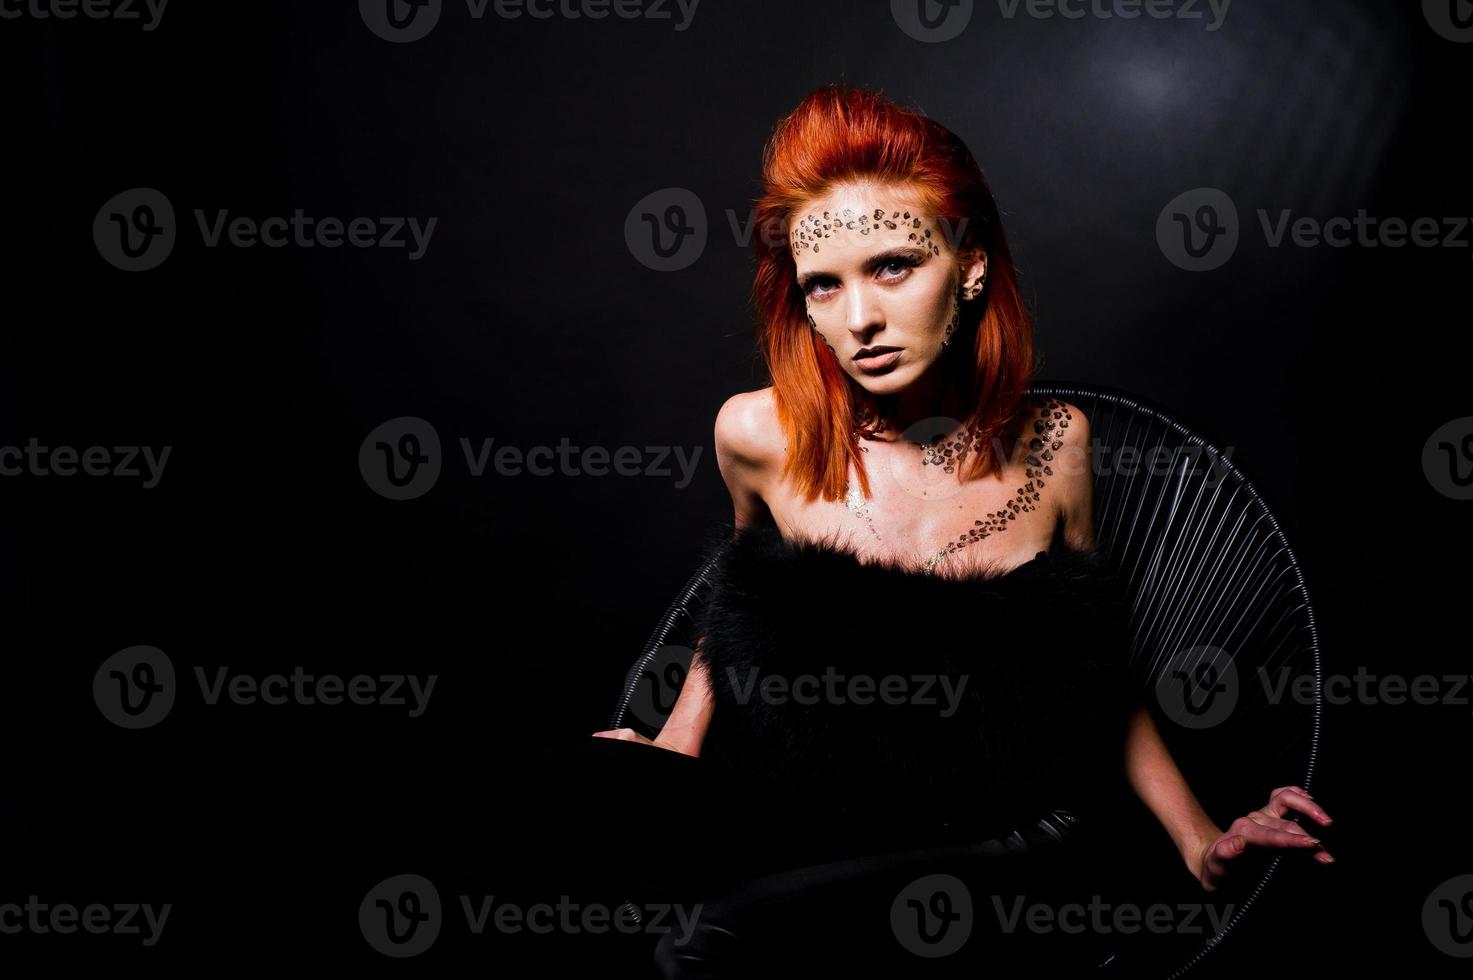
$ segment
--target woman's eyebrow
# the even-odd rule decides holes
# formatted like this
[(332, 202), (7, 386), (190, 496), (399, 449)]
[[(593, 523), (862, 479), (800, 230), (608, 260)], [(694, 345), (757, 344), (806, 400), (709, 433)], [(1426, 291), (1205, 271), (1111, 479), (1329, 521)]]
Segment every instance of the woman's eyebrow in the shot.
[[(887, 249), (872, 256), (864, 262), (866, 270), (871, 272), (895, 260), (912, 258), (924, 260), (928, 255), (927, 249), (914, 246), (898, 246)], [(825, 276), (834, 276), (831, 271), (816, 269), (799, 274), (797, 282), (800, 288), (806, 288), (812, 280)]]

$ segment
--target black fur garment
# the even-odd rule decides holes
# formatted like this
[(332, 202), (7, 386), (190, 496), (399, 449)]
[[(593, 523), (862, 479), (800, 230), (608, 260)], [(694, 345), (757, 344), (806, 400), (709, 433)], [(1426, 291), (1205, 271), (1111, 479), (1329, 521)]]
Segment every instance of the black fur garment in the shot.
[(938, 839), (973, 839), (1005, 832), (1056, 806), (1087, 814), (1094, 803), (1123, 784), (1123, 744), (1134, 691), (1128, 668), (1129, 633), (1123, 586), (1095, 554), (1060, 544), (1016, 568), (954, 580), (858, 557), (830, 542), (788, 542), (772, 524), (750, 524), (714, 545), (720, 555), (696, 614), (715, 704), (702, 755), (760, 792), (773, 792), (775, 809), (799, 802), (867, 822), (934, 832)]

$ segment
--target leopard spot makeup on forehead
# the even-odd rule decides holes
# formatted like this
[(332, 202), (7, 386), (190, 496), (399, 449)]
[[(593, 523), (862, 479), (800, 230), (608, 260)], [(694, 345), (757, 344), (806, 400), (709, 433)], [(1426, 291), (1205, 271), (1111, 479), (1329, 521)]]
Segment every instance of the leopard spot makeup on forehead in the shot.
[(846, 208), (839, 211), (824, 210), (811, 212), (800, 220), (790, 234), (791, 246), (794, 253), (810, 248), (816, 253), (821, 252), (824, 241), (838, 235), (856, 233), (867, 237), (871, 231), (908, 229), (907, 241), (928, 248), (931, 255), (938, 255), (942, 252), (933, 235), (933, 225), (908, 209), (889, 210), (878, 208), (866, 212)]

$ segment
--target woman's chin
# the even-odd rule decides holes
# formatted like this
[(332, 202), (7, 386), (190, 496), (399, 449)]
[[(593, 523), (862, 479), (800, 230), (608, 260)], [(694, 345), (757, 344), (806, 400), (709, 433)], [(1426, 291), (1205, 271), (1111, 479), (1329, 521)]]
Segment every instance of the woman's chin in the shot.
[(850, 375), (865, 391), (874, 396), (892, 395), (904, 390), (924, 373), (923, 366), (919, 370), (914, 364), (908, 364), (879, 375), (868, 375), (861, 373)]

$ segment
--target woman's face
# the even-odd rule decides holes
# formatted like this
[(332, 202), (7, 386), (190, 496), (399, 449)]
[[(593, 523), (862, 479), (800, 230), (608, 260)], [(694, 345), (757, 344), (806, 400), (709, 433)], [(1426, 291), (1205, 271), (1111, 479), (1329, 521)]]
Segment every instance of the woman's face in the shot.
[(947, 235), (957, 238), (965, 228), (954, 228), (916, 207), (897, 191), (874, 185), (844, 185), (796, 210), (790, 231), (790, 243), (811, 324), (852, 379), (874, 395), (891, 394), (905, 389), (941, 359), (947, 327), (958, 311), (956, 299), (959, 284), (979, 282), (985, 270), (985, 256), (979, 251), (959, 257)]

